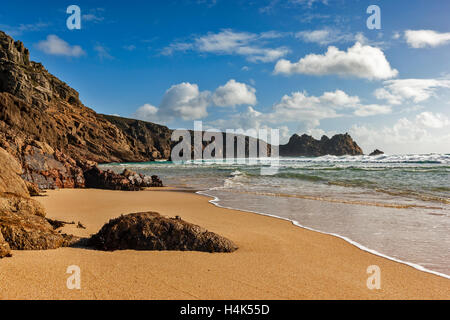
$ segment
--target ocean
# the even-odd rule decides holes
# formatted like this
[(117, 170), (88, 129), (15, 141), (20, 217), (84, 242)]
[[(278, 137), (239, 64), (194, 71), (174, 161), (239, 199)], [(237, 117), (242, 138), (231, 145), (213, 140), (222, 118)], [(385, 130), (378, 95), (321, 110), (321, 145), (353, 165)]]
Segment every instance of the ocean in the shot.
[(280, 158), (277, 170), (266, 170), (262, 176), (260, 168), (269, 168), (265, 160), (244, 161), (227, 160), (221, 161), (192, 161), (183, 163), (159, 162), (116, 164), (101, 165), (102, 169), (111, 169), (117, 172), (127, 168), (140, 173), (160, 176), (166, 185), (195, 190), (200, 194), (210, 196), (214, 205), (273, 216), (291, 221), (298, 226), (340, 237), (364, 250), (411, 265), (416, 268), (450, 278), (450, 154), (427, 154), (423, 155), (382, 155), (374, 157), (364, 156)]

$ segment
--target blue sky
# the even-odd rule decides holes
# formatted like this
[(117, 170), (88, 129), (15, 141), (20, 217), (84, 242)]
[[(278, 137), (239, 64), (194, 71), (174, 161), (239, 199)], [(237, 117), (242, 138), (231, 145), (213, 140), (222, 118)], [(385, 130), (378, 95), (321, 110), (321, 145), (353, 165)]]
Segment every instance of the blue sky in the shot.
[[(279, 128), (284, 142), (293, 133), (309, 133), (318, 138), (322, 135), (349, 132), (367, 153), (378, 147), (389, 153), (422, 153), (437, 152), (450, 153), (450, 36), (450, 1), (326, 0), (260, 0), (108, 1), (44, 1), (9, 1), (0, 7), (0, 29), (23, 42), (30, 49), (32, 59), (43, 63), (48, 70), (79, 91), (83, 103), (100, 113), (120, 115), (165, 124), (172, 128), (193, 128), (193, 120), (202, 120), (205, 128), (232, 129)], [(82, 17), (81, 30), (69, 30), (66, 25), (68, 5), (79, 5)], [(381, 11), (381, 29), (368, 30), (366, 22), (370, 15), (365, 12), (370, 5), (378, 5)]]

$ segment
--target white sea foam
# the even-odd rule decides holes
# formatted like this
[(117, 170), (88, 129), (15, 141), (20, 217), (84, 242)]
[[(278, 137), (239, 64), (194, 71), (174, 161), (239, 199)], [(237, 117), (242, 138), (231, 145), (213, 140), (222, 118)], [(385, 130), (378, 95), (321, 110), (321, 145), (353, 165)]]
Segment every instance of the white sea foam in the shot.
[(218, 197), (208, 194), (207, 191), (198, 191), (197, 194), (206, 196), (212, 198), (209, 202), (214, 205), (221, 208), (243, 211), (271, 217), (291, 222), (294, 225), (304, 229), (316, 232), (323, 234), (330, 235), (344, 240), (362, 250), (398, 263), (404, 264), (421, 271), (443, 277), (450, 280), (450, 275), (428, 269), (418, 264), (401, 260), (384, 254), (377, 251), (369, 248), (347, 237), (334, 233), (329, 233), (302, 225), (298, 221), (287, 218), (261, 212), (254, 211), (224, 206), (220, 204), (220, 200)]

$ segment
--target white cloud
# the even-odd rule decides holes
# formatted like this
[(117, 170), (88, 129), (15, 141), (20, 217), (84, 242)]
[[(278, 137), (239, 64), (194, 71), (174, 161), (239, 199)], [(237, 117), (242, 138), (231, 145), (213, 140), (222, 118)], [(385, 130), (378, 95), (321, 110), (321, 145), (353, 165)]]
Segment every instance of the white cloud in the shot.
[(391, 104), (397, 105), (402, 103), (406, 100), (412, 100), (415, 104), (427, 100), (434, 95), (437, 89), (442, 88), (450, 88), (450, 80), (442, 79), (398, 79), (396, 80), (389, 80), (384, 82), (384, 88), (377, 89), (374, 93), (377, 98), (381, 100), (386, 100)]
[(149, 121), (157, 121), (157, 118), (158, 108), (152, 105), (148, 104), (145, 104), (139, 108), (138, 109), (133, 115), (133, 117)]
[(189, 120), (196, 120), (204, 118), (208, 116), (208, 108), (214, 106), (224, 107), (225, 106), (233, 106), (245, 104), (254, 105), (257, 103), (255, 92), (257, 90), (246, 84), (240, 83), (232, 79), (224, 85), (217, 88), (213, 94), (208, 91), (200, 91), (198, 85), (186, 82), (179, 84), (173, 86), (165, 92), (162, 101), (158, 108), (148, 103), (142, 106), (131, 116), (138, 119), (150, 121), (171, 121), (176, 119)]
[(381, 49), (356, 42), (354, 46), (345, 51), (341, 51), (334, 46), (330, 46), (325, 54), (309, 54), (295, 63), (282, 59), (277, 62), (274, 72), (277, 74), (291, 74), (328, 75), (334, 74), (342, 76), (350, 76), (369, 79), (386, 79), (394, 77), (398, 75), (397, 69), (392, 69), (383, 52)]
[(358, 105), (360, 101), (359, 97), (355, 96), (349, 96), (348, 94), (341, 90), (337, 90), (333, 92), (325, 92), (321, 98), (326, 104), (328, 102), (336, 106), (353, 106)]
[(431, 30), (406, 30), (404, 34), (406, 40), (409, 45), (414, 48), (436, 47), (450, 43), (450, 32), (445, 33), (441, 33)]
[(308, 96), (306, 92), (293, 92), (292, 94), (283, 96), (280, 102), (274, 105), (273, 109), (273, 113), (268, 115), (269, 121), (279, 122), (302, 122), (308, 127), (313, 128), (319, 125), (321, 119), (334, 118), (339, 117), (335, 109), (331, 107), (328, 103), (323, 103), (319, 97), (313, 96)]
[(294, 4), (298, 4), (305, 5), (310, 8), (315, 4), (313, 3), (320, 3), (326, 5), (328, 5), (328, 0), (289, 0), (289, 3)]
[(166, 56), (170, 56), (171, 55), (175, 52), (178, 51), (185, 52), (194, 48), (193, 44), (189, 43), (178, 42), (174, 43), (173, 43), (166, 47), (162, 49), (161, 54)]
[(223, 107), (226, 106), (233, 106), (245, 104), (254, 105), (258, 102), (255, 94), (256, 90), (252, 87), (246, 84), (237, 82), (233, 79), (232, 79), (223, 86), (219, 87), (215, 92), (212, 98), (215, 105)]
[(385, 100), (390, 104), (394, 105), (398, 105), (402, 103), (402, 99), (401, 96), (393, 94), (391, 92), (384, 88), (378, 88), (380, 89), (376, 89), (374, 93), (375, 97), (380, 100)]
[(383, 114), (388, 114), (392, 112), (392, 108), (389, 106), (373, 104), (371, 105), (366, 105), (358, 106), (360, 107), (353, 112), (357, 116), (364, 117)]
[(17, 26), (13, 26), (2, 24), (0, 24), (0, 29), (11, 36), (16, 37), (14, 36), (19, 36), (26, 32), (33, 32), (40, 31), (50, 26), (50, 23), (37, 22), (37, 23), (24, 24), (20, 24)]
[(166, 92), (159, 107), (158, 115), (162, 118), (166, 119), (181, 118), (184, 120), (194, 120), (203, 118), (208, 115), (207, 110), (210, 98), (209, 99), (210, 94), (208, 91), (200, 92), (198, 85), (189, 83), (183, 83), (173, 86), (168, 90)]
[[(273, 105), (272, 111), (265, 113), (259, 112), (253, 108), (249, 107), (246, 112), (236, 114), (227, 119), (218, 122), (223, 128), (240, 127), (247, 127), (244, 125), (257, 128), (263, 126), (284, 125), (288, 123), (302, 124), (307, 130), (311, 130), (319, 126), (321, 120), (337, 118), (346, 115), (362, 117), (370, 116), (380, 114), (385, 114), (391, 112), (390, 107), (377, 105), (362, 105), (358, 96), (351, 96), (341, 90), (337, 90), (333, 92), (326, 92), (321, 96), (313, 96), (309, 95), (305, 92), (294, 92), (289, 95), (283, 96), (279, 102)], [(342, 113), (343, 110), (347, 110), (352, 113)]]
[(89, 10), (89, 12), (85, 14), (82, 15), (82, 20), (86, 22), (100, 23), (101, 22), (105, 20), (105, 19), (103, 16), (105, 9), (103, 8), (96, 8)]
[(136, 46), (131, 44), (132, 45), (127, 45), (123, 46), (123, 50), (124, 49), (128, 51), (132, 51), (136, 50)]
[(94, 22), (102, 22), (104, 19), (104, 17), (98, 16), (94, 14), (90, 13), (88, 14), (86, 14), (82, 15), (82, 19), (85, 21)]
[(79, 57), (85, 55), (84, 50), (80, 46), (76, 45), (72, 46), (62, 39), (55, 35), (49, 35), (46, 40), (42, 40), (37, 44), (37, 48), (42, 51), (48, 54), (52, 55), (56, 55), (74, 57)]
[(107, 60), (111, 60), (115, 58), (109, 54), (109, 50), (105, 47), (99, 44), (94, 47), (94, 51), (98, 52), (97, 53), (97, 56), (102, 60), (106, 59)]
[(444, 115), (442, 114), (434, 114), (431, 112), (424, 112), (416, 116), (416, 122), (421, 125), (425, 127), (432, 128), (436, 129), (443, 128), (449, 125), (450, 123), (449, 119)]
[(166, 55), (170, 55), (177, 51), (182, 51), (195, 50), (200, 52), (244, 56), (248, 61), (256, 63), (261, 62), (272, 62), (286, 55), (289, 51), (286, 47), (269, 48), (265, 46), (265, 40), (281, 36), (279, 33), (271, 32), (266, 32), (259, 34), (244, 32), (236, 32), (228, 29), (224, 29), (218, 33), (209, 33), (202, 36), (196, 37), (192, 43), (188, 42), (179, 42), (173, 43), (162, 50), (162, 54)]
[(323, 28), (325, 29), (303, 31), (295, 33), (295, 37), (303, 40), (304, 42), (315, 43), (322, 45), (327, 45), (333, 43), (352, 41), (355, 40), (355, 36), (351, 34), (347, 33), (343, 33), (335, 29)]
[(397, 154), (401, 153), (405, 154), (414, 152), (419, 153), (441, 152), (445, 153), (449, 152), (448, 146), (450, 146), (450, 135), (442, 125), (448, 125), (448, 120), (445, 116), (428, 112), (423, 112), (412, 119), (402, 118), (397, 121), (393, 126), (375, 127), (363, 125), (354, 125), (349, 132), (358, 143), (365, 150), (373, 150), (377, 148), (391, 154)]

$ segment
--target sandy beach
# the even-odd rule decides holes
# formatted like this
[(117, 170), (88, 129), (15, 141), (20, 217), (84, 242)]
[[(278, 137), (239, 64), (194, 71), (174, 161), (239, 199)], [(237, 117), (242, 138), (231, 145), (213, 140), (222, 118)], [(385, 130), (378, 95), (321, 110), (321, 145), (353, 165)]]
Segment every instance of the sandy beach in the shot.
[[(165, 189), (136, 192), (93, 190), (66, 190), (48, 191), (46, 197), (37, 198), (46, 208), (48, 218), (69, 221), (82, 222), (86, 229), (79, 229), (68, 224), (62, 231), (84, 237), (97, 232), (109, 219), (133, 212), (154, 211), (172, 217), (178, 215), (184, 220), (198, 225), (231, 239), (239, 246), (239, 250), (230, 254), (215, 254), (192, 252), (139, 252), (135, 251), (103, 252), (88, 249), (68, 248), (45, 251), (13, 251), (13, 258), (0, 260), (0, 299), (7, 299), (450, 299), (450, 280), (417, 270), (411, 267), (382, 258), (363, 251), (341, 239), (296, 227), (287, 221), (245, 212), (220, 208), (208, 203), (210, 199), (196, 194)], [(70, 290), (66, 288), (67, 266), (76, 265), (81, 269), (81, 290)], [(381, 273), (381, 290), (369, 290), (366, 285), (368, 275), (365, 270), (372, 265), (380, 266)]]

